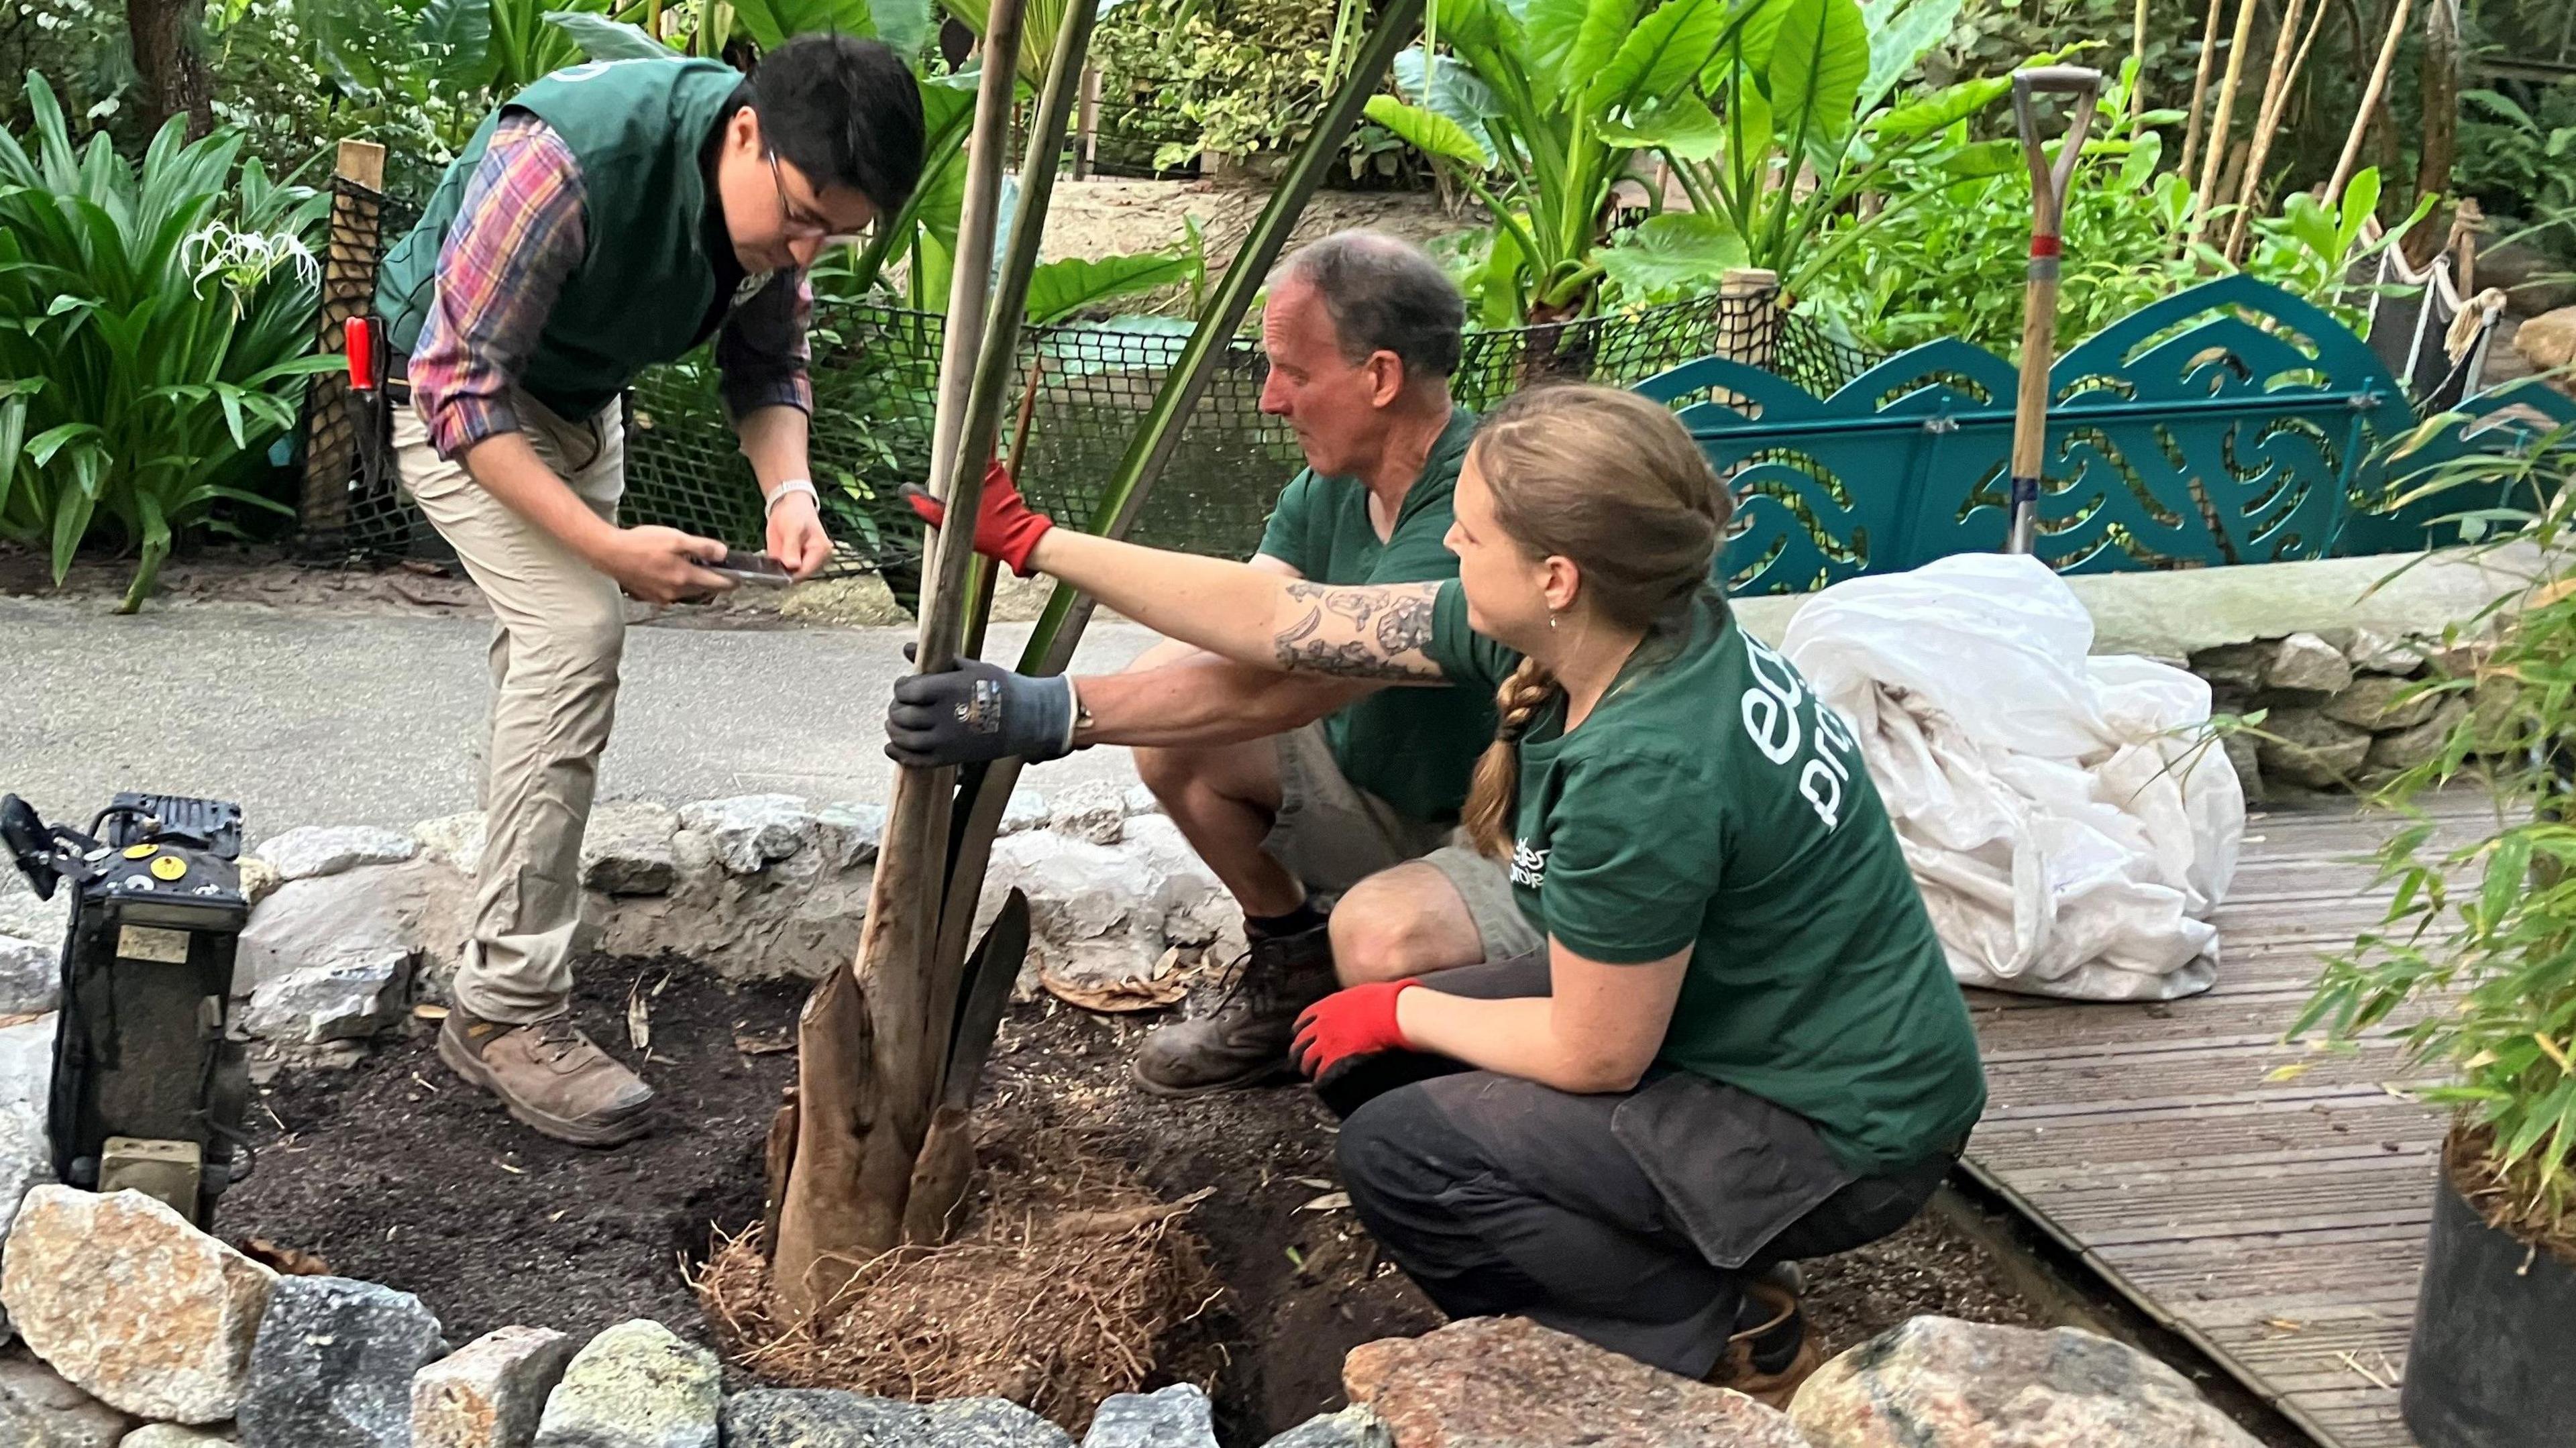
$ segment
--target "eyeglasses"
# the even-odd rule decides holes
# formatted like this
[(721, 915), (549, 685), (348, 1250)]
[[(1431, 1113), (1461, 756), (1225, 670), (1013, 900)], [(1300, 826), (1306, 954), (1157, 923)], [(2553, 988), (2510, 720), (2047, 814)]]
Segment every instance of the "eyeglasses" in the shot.
[(765, 157), (772, 172), (782, 212), (782, 232), (792, 239), (821, 241), (827, 250), (846, 245), (856, 245), (861, 238), (853, 234), (835, 233), (829, 222), (808, 212), (790, 197), (785, 188), (778, 156), (775, 151), (768, 151)]

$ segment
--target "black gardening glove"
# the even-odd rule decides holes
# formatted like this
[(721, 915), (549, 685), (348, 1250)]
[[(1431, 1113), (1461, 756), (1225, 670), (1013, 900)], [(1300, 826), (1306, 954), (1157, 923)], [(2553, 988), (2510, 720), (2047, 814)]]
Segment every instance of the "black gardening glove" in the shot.
[(897, 681), (888, 715), (888, 756), (911, 767), (953, 766), (1017, 756), (1033, 763), (1060, 758), (1071, 752), (1075, 713), (1074, 691), (1067, 676), (1026, 677), (979, 660), (962, 660), (945, 672), (907, 676)]

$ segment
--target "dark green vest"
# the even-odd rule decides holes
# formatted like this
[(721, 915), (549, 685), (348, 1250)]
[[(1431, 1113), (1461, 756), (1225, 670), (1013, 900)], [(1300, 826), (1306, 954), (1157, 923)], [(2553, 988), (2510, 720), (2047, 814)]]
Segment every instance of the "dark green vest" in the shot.
[[(679, 357), (696, 344), (715, 297), (716, 276), (703, 239), (707, 198), (700, 152), (743, 76), (720, 62), (672, 58), (592, 62), (556, 72), (529, 86), (504, 106), (534, 113), (562, 138), (579, 164), (583, 183), (586, 255), (557, 298), (535, 351), (517, 380), (524, 389), (564, 418), (587, 418), (615, 399), (641, 368)], [(395, 353), (412, 352), (432, 295), (437, 253), (502, 113), (495, 110), (444, 174), (416, 227), (389, 251), (380, 270), (376, 303)]]

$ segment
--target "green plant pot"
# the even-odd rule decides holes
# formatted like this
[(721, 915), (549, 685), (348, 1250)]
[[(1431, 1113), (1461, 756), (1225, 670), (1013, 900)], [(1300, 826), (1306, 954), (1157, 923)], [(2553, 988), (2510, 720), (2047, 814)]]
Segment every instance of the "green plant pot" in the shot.
[(2570, 1343), (2576, 1341), (2576, 1265), (2488, 1223), (2458, 1189), (2446, 1164), (2440, 1177), (2401, 1399), (2403, 1417), (2423, 1448), (2564, 1448), (2576, 1413), (2576, 1374), (2568, 1370)]

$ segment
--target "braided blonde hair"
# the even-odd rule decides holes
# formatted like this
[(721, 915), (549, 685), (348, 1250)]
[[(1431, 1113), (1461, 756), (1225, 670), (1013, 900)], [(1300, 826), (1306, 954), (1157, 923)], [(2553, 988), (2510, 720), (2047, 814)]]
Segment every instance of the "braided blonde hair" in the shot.
[[(1710, 567), (1733, 511), (1733, 500), (1679, 420), (1665, 407), (1626, 390), (1587, 385), (1553, 385), (1518, 393), (1488, 416), (1471, 446), (1502, 531), (1532, 558), (1563, 557), (1577, 566), (1583, 602), (1623, 631), (1643, 630), (1710, 581)], [(1518, 776), (1517, 742), (1561, 686), (1536, 657), (1525, 657), (1497, 690), (1498, 733), (1476, 766), (1461, 822), (1477, 851), (1493, 859), (1509, 856)]]

